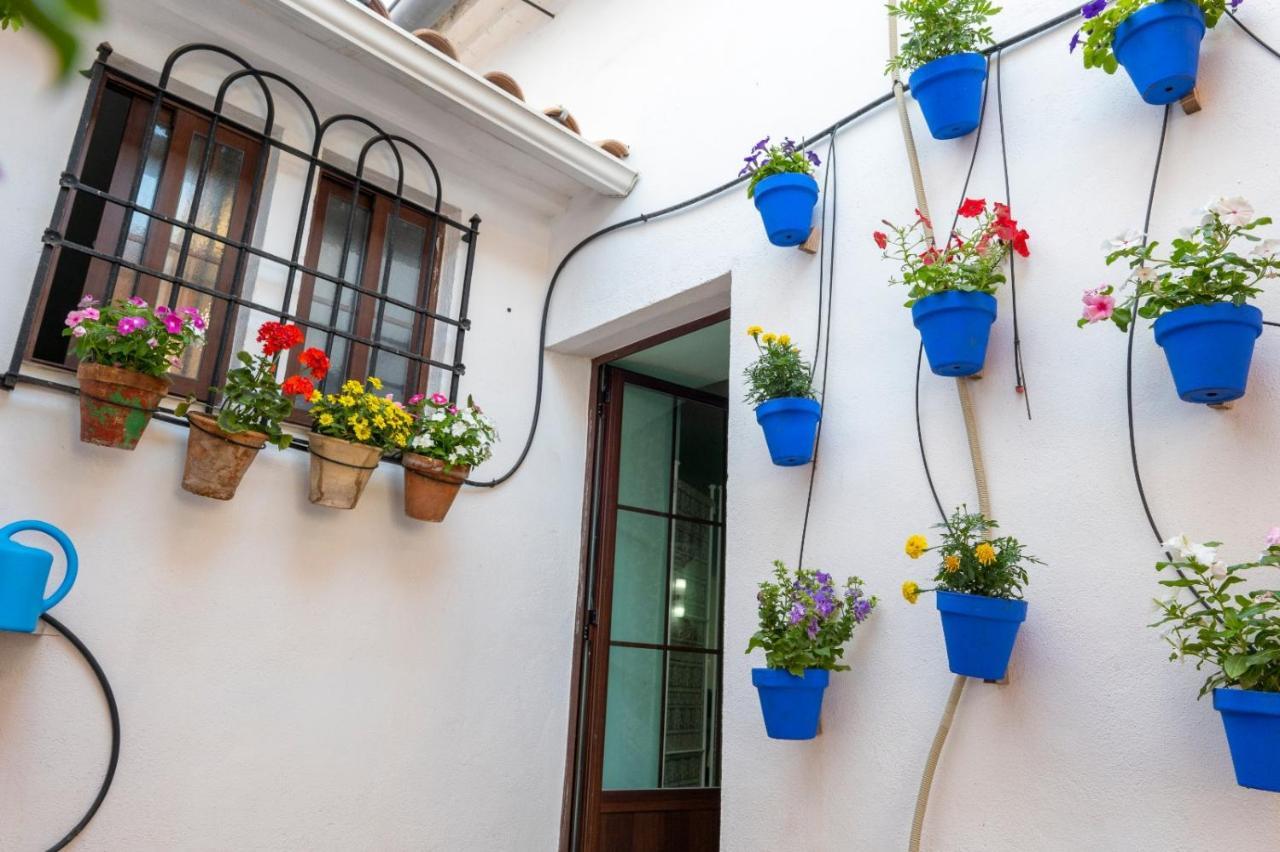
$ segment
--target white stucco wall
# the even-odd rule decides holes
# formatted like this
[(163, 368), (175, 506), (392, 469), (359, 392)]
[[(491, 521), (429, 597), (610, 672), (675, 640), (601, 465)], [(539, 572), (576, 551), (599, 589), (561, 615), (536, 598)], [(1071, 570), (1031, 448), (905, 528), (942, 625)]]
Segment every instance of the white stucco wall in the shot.
[[(817, 259), (768, 246), (750, 202), (736, 192), (675, 217), (607, 237), (573, 260), (553, 305), (551, 358), (539, 437), (525, 469), (501, 490), (465, 493), (440, 528), (401, 520), (396, 469), (380, 471), (355, 513), (332, 513), (304, 501), (305, 456), (263, 453), (234, 503), (216, 505), (177, 488), (186, 433), (157, 423), (132, 457), (79, 444), (71, 398), (26, 387), (0, 397), (0, 521), (31, 515), (63, 525), (82, 546), (82, 580), (56, 613), (91, 644), (112, 677), (125, 724), (117, 786), (80, 844), (85, 849), (416, 849), (530, 852), (554, 848), (558, 831), (577, 579), (588, 367), (585, 359), (626, 334), (624, 318), (658, 304), (733, 305), (735, 327), (758, 321), (812, 346)], [(1217, 715), (1195, 696), (1197, 673), (1168, 663), (1150, 621), (1154, 548), (1127, 467), (1122, 336), (1074, 327), (1080, 289), (1107, 280), (1098, 242), (1141, 219), (1160, 120), (1123, 78), (1083, 73), (1065, 51), (1066, 29), (1006, 56), (1005, 101), (1015, 212), (1032, 234), (1033, 259), (1019, 266), (1021, 324), (1035, 419), (1027, 422), (1013, 390), (1008, 293), (1003, 293), (985, 380), (974, 386), (996, 517), (1050, 565), (1035, 574), (1009, 686), (968, 689), (936, 780), (924, 845), (930, 850), (1272, 850), (1280, 799), (1235, 787)], [(906, 217), (914, 203), (895, 117), (885, 109), (842, 132), (834, 336), (809, 561), (863, 577), (884, 602), (828, 692), (822, 737), (807, 745), (766, 740), (742, 648), (754, 626), (754, 590), (774, 557), (795, 559), (807, 471), (772, 468), (750, 410), (731, 407), (723, 849), (887, 849), (905, 846), (919, 774), (951, 681), (932, 604), (909, 608), (895, 590), (922, 567), (901, 555), (902, 538), (936, 521), (916, 450), (912, 404), (917, 337), (868, 235), (881, 217)], [(728, 2), (601, 0), (576, 4), (490, 65), (514, 73), (534, 103), (566, 103), (590, 135), (627, 140), (644, 179), (627, 201), (583, 197), (553, 223), (454, 173), (449, 201), (484, 216), (464, 385), (499, 419), (505, 439), (491, 473), (515, 457), (532, 402), (532, 350), (545, 275), (568, 247), (598, 226), (693, 195), (732, 176), (744, 151), (760, 136), (810, 133), (883, 92), (884, 22), (880, 4)], [(1220, 539), (1244, 559), (1279, 513), (1267, 460), (1277, 437), (1270, 415), (1280, 404), (1280, 353), (1270, 332), (1259, 342), (1249, 396), (1225, 414), (1179, 403), (1158, 350), (1144, 331), (1136, 347), (1135, 404), (1148, 489), (1165, 532)], [(105, 715), (89, 672), (57, 637), (0, 637), (0, 849), (42, 849), (77, 818), (95, 791), (107, 750)], [(1211, 194), (1247, 194), (1259, 210), (1280, 213), (1271, 130), (1276, 62), (1227, 24), (1205, 41), (1200, 116), (1174, 115), (1152, 231), (1170, 234)], [(0, 195), (0, 354), (12, 344), (82, 97), (83, 81), (54, 94), (29, 38), (4, 33)], [(975, 501), (953, 384), (925, 376), (923, 415), (930, 458), (944, 502)], [(197, 24), (124, 11), (104, 35), (129, 59), (155, 62)], [(934, 209), (954, 203), (968, 158), (968, 143), (934, 143), (912, 109)], [(280, 62), (279, 46), (260, 43), (233, 3), (218, 4), (217, 37)], [(351, 87), (336, 57), (292, 56), (287, 62), (310, 89)], [(995, 132), (987, 135), (971, 194), (1002, 198)], [(996, 21), (1002, 38), (1062, 10), (1047, 0), (1027, 0)], [(741, 334), (733, 348), (734, 381), (751, 356)], [(1259, 303), (1280, 312), (1274, 292)]]
[[(934, 785), (924, 845), (931, 850), (1134, 850), (1275, 849), (1280, 797), (1236, 787), (1219, 719), (1208, 702), (1194, 700), (1201, 676), (1172, 663), (1150, 622), (1158, 556), (1127, 465), (1123, 336), (1107, 329), (1076, 330), (1080, 290), (1110, 279), (1098, 248), (1102, 239), (1142, 221), (1161, 112), (1140, 102), (1127, 78), (1084, 72), (1066, 51), (1066, 27), (1006, 55), (1004, 93), (1015, 214), (1032, 233), (1033, 258), (1019, 265), (1019, 308), (1034, 420), (1027, 421), (1013, 386), (1009, 293), (1003, 292), (985, 379), (974, 387), (995, 516), (1046, 562), (1029, 586), (1030, 609), (1007, 686), (970, 685)], [(895, 114), (886, 108), (842, 132), (834, 339), (808, 561), (838, 573), (859, 573), (884, 600), (878, 615), (852, 643), (852, 671), (833, 678), (824, 712), (824, 734), (811, 744), (766, 740), (742, 647), (754, 627), (754, 591), (775, 556), (795, 560), (808, 470), (772, 468), (750, 410), (731, 407), (725, 687), (723, 849), (738, 852), (784, 848), (880, 850), (905, 847), (920, 773), (951, 683), (932, 599), (912, 609), (896, 590), (925, 569), (902, 554), (904, 537), (937, 522), (917, 453), (912, 403), (917, 336), (869, 236), (882, 217), (905, 219), (915, 205)], [(561, 250), (601, 223), (660, 208), (732, 177), (745, 150), (760, 136), (811, 133), (884, 92), (885, 20), (880, 4), (619, 1), (572, 5), (538, 34), (493, 63), (515, 75), (527, 91), (555, 92), (591, 134), (599, 127), (630, 142), (644, 180), (620, 205), (582, 204), (554, 236)], [(573, 261), (558, 294), (552, 339), (574, 341), (589, 328), (726, 272), (731, 273), (733, 322), (789, 331), (811, 350), (818, 260), (768, 246), (750, 202), (736, 192), (673, 218), (607, 237)], [(1258, 343), (1249, 395), (1226, 413), (1178, 402), (1162, 356), (1144, 327), (1135, 352), (1135, 410), (1147, 489), (1164, 532), (1222, 539), (1230, 558), (1247, 559), (1279, 515), (1271, 469), (1280, 399), (1280, 351), (1272, 329)], [(1215, 194), (1245, 194), (1261, 212), (1280, 212), (1272, 122), (1279, 64), (1227, 22), (1205, 40), (1200, 83), (1207, 109), (1193, 118), (1174, 113), (1152, 229), (1164, 240)], [(943, 501), (976, 503), (954, 383), (926, 374), (921, 392), (928, 451)], [(956, 203), (972, 142), (935, 143), (913, 104), (912, 115), (935, 214)], [(1002, 199), (997, 136), (990, 123), (970, 194)], [(1013, 3), (995, 24), (1002, 39), (1063, 11), (1061, 3)], [(1244, 5), (1242, 16), (1275, 42), (1280, 35), (1262, 9)], [(737, 334), (732, 357), (735, 382), (753, 353), (748, 338)], [(1258, 300), (1264, 311), (1280, 312), (1280, 293)]]

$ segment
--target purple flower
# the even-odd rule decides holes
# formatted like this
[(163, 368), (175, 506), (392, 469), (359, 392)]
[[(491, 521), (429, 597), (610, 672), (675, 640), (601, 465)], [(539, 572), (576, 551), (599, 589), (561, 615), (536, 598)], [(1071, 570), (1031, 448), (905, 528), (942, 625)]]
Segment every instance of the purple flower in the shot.
[(182, 318), (176, 314), (169, 313), (163, 316), (163, 323), (167, 332), (172, 335), (176, 335), (181, 333), (184, 325)]
[(811, 619), (806, 628), (806, 632), (810, 640), (815, 640), (819, 629), (818, 621), (815, 619)]
[(161, 304), (155, 307), (154, 312), (157, 317), (162, 318), (172, 313), (172, 310), (166, 305)]
[(1069, 45), (1069, 52), (1073, 52), (1079, 46), (1081, 39), (1081, 31), (1078, 30), (1074, 33)]
[(1238, 7), (1244, 0), (1231, 0), (1231, 11), (1235, 11)]
[(800, 603), (794, 603), (789, 613), (789, 624), (794, 625), (805, 619), (806, 614), (805, 607)]
[(1105, 9), (1107, 5), (1107, 0), (1091, 0), (1082, 7), (1081, 12), (1084, 18), (1091, 19), (1102, 13)]
[(751, 150), (754, 152), (764, 152), (767, 148), (770, 138), (771, 137), (767, 136), (756, 143)]
[(805, 154), (807, 160), (815, 167), (821, 166), (821, 162), (818, 155), (812, 151), (806, 151)]
[(82, 308), (88, 307), (96, 303), (96, 298), (91, 294), (85, 294), (79, 302), (79, 306)]
[(126, 317), (121, 318), (118, 322), (116, 330), (122, 336), (127, 336), (135, 331), (140, 330), (146, 327), (147, 322), (144, 318), (138, 317)]
[(852, 607), (852, 613), (856, 622), (861, 623), (870, 615), (871, 609), (871, 602), (863, 597), (854, 601)]
[(136, 296), (131, 296), (128, 300), (129, 304), (133, 305), (137, 307), (147, 307), (147, 302), (140, 297), (135, 295)]
[(834, 602), (825, 589), (819, 591), (815, 598), (815, 608), (819, 615), (824, 619), (829, 618), (838, 605)]
[(792, 154), (797, 148), (796, 143), (788, 137), (785, 138), (781, 148), (782, 154)]
[(820, 585), (829, 587), (831, 584), (831, 575), (822, 571), (818, 571), (816, 574), (816, 580)]

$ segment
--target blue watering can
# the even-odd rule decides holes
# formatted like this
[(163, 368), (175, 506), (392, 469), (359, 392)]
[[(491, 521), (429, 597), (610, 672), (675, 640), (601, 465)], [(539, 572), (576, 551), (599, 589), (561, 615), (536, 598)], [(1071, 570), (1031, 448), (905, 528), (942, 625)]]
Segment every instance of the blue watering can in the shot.
[[(65, 533), (48, 523), (36, 520), (25, 520), (12, 523), (0, 529), (0, 630), (35, 632), (39, 616), (61, 601), (70, 590), (77, 576), (78, 558), (73, 544)], [(12, 536), (19, 532), (28, 530), (43, 532), (57, 541), (66, 555), (65, 575), (61, 584), (51, 596), (45, 599), (44, 594), (53, 561), (52, 553), (13, 541)]]

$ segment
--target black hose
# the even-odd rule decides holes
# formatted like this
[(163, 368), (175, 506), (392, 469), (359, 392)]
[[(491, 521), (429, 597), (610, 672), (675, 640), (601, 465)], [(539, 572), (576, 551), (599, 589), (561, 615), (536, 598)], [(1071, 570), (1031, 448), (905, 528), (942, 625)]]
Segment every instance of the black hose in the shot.
[(121, 738), (121, 728), (119, 710), (111, 686), (103, 669), (93, 654), (79, 637), (53, 616), (46, 613), (40, 617), (69, 641), (82, 656), (92, 670), (100, 685), (108, 708), (112, 739), (108, 765), (97, 794), (89, 808), (73, 828), (49, 848), (48, 852), (57, 852), (65, 848), (78, 836), (94, 817), (105, 799), (112, 784), (118, 764)]

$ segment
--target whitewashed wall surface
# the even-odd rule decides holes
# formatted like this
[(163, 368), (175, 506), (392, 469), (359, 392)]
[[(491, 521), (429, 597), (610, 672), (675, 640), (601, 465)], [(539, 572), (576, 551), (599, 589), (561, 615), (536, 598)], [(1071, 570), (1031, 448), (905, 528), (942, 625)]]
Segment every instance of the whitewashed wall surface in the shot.
[[(734, 328), (760, 322), (813, 349), (818, 259), (767, 245), (752, 204), (736, 189), (687, 212), (606, 236), (569, 264), (552, 304), (544, 418), (527, 465), (503, 488), (464, 493), (445, 525), (429, 528), (400, 519), (398, 478), (382, 470), (356, 512), (338, 515), (305, 502), (305, 455), (264, 453), (234, 503), (214, 505), (177, 488), (186, 433), (158, 423), (129, 460), (77, 443), (72, 398), (27, 387), (0, 396), (0, 520), (40, 516), (67, 529), (82, 546), (81, 582), (55, 613), (88, 639), (110, 673), (126, 724), (117, 786), (79, 845), (86, 849), (409, 849), (541, 852), (559, 844), (592, 357), (641, 334), (644, 323), (732, 306)], [(1140, 102), (1127, 78), (1083, 71), (1067, 49), (1069, 26), (1008, 51), (1001, 61), (1013, 213), (1032, 234), (1032, 257), (1018, 265), (1018, 304), (1033, 420), (1014, 391), (1009, 292), (1003, 292), (984, 379), (973, 386), (995, 517), (1047, 565), (1035, 571), (1009, 685), (968, 688), (935, 781), (923, 848), (934, 850), (1273, 850), (1280, 847), (1280, 797), (1236, 787), (1217, 714), (1195, 695), (1202, 676), (1168, 661), (1153, 620), (1155, 548), (1129, 468), (1123, 335), (1075, 326), (1081, 289), (1115, 279), (1098, 248), (1104, 238), (1142, 222), (1163, 112)], [(743, 646), (755, 625), (755, 589), (774, 558), (795, 559), (809, 471), (770, 466), (752, 412), (738, 401), (751, 341), (734, 335), (731, 390), (722, 849), (901, 849), (906, 843), (919, 776), (951, 683), (933, 606), (909, 607), (896, 589), (925, 566), (904, 556), (901, 541), (938, 520), (919, 461), (914, 406), (917, 335), (869, 235), (882, 218), (907, 218), (915, 204), (896, 115), (886, 106), (840, 132), (830, 373), (806, 562), (863, 577), (883, 601), (828, 690), (821, 737), (803, 744), (766, 740)], [(729, 179), (756, 138), (812, 133), (885, 92), (886, 22), (882, 4), (825, 0), (581, 0), (489, 62), (631, 147), (643, 180), (624, 201), (581, 193), (557, 213), (458, 169), (446, 170), (451, 205), (483, 216), (465, 384), (503, 428), (494, 473), (515, 460), (533, 403), (533, 364), (543, 288), (563, 253), (598, 227), (681, 200)], [(1224, 541), (1227, 557), (1248, 559), (1280, 515), (1273, 468), (1280, 410), (1280, 345), (1271, 329), (1259, 340), (1248, 396), (1226, 412), (1181, 403), (1146, 326), (1136, 337), (1133, 404), (1148, 495), (1164, 531)], [(0, 638), (0, 850), (39, 849), (77, 819), (96, 789), (109, 738), (91, 675), (57, 636)], [(1245, 195), (1259, 211), (1280, 215), (1280, 155), (1273, 139), (1280, 65), (1228, 21), (1204, 39), (1198, 115), (1172, 114), (1151, 233), (1171, 235), (1212, 195)], [(55, 90), (34, 38), (0, 33), (0, 271), (0, 354), (14, 341), (85, 88), (82, 79)], [(210, 0), (199, 20), (155, 0), (115, 0), (102, 33), (124, 58), (153, 69), (177, 43), (214, 39), (343, 98), (354, 85), (344, 60), (305, 42), (272, 40), (246, 0)], [(943, 502), (977, 504), (954, 382), (925, 374), (920, 391), (925, 444)], [(973, 141), (934, 142), (911, 107), (932, 206), (946, 210), (959, 196)], [(990, 114), (970, 194), (1003, 198), (999, 137)], [(1065, 11), (1052, 0), (1022, 0), (995, 19), (999, 39)], [(1280, 25), (1254, 0), (1240, 14), (1264, 37), (1280, 44)], [(390, 93), (359, 92), (361, 110), (379, 117), (392, 109)], [(1280, 293), (1257, 302), (1280, 318)]]

